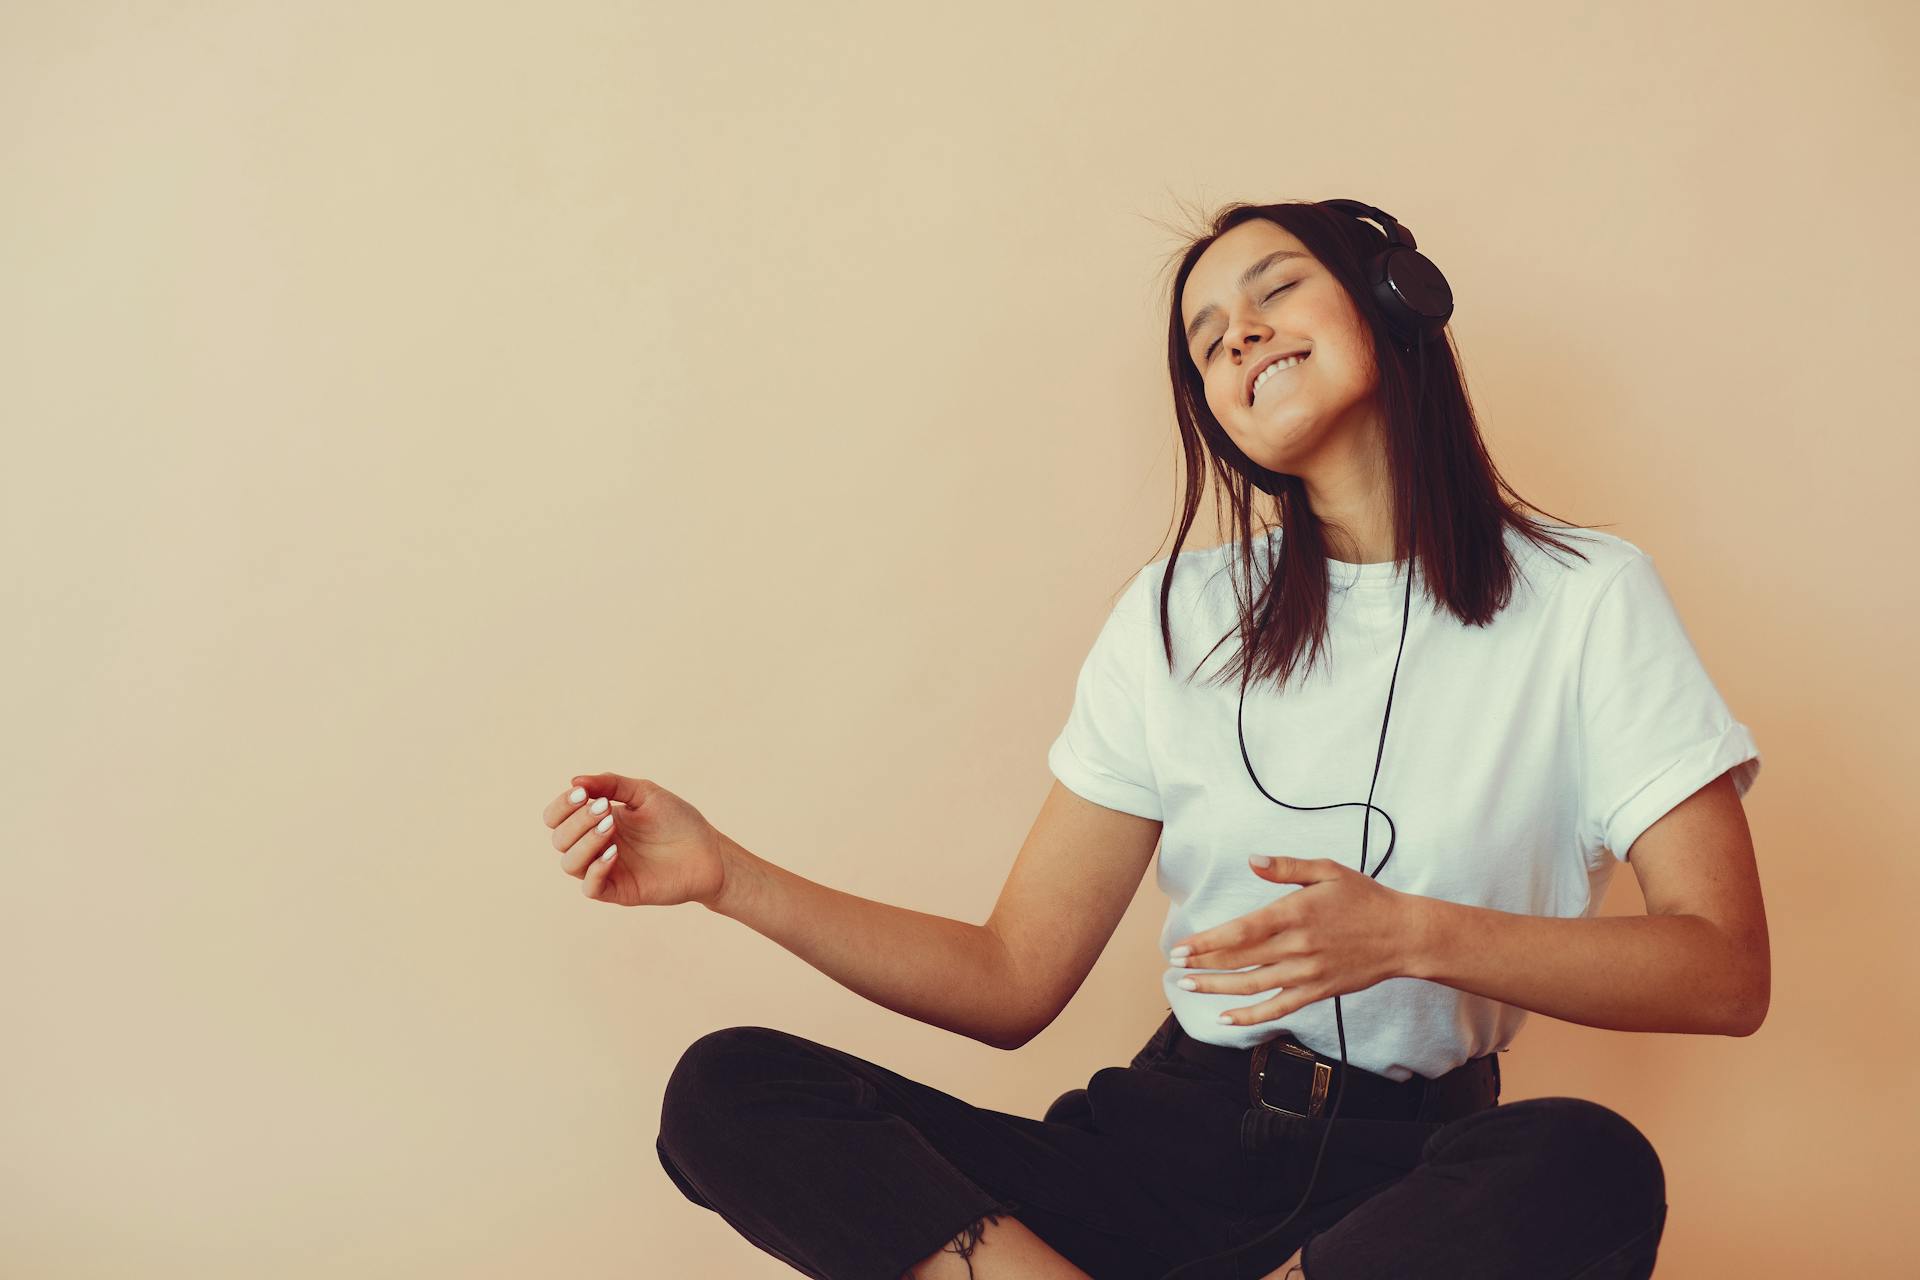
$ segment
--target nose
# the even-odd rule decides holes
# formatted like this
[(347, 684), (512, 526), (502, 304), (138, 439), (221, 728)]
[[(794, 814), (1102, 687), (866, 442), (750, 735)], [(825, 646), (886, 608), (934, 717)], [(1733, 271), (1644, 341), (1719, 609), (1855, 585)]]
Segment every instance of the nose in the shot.
[(1264, 341), (1264, 335), (1270, 332), (1269, 328), (1263, 324), (1254, 323), (1245, 327), (1237, 341), (1233, 344), (1236, 350), (1243, 355), (1251, 355), (1258, 344)]

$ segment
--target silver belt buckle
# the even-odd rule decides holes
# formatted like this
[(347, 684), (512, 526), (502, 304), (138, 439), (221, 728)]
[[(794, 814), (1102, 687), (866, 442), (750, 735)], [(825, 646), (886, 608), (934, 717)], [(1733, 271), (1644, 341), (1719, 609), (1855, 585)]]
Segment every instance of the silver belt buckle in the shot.
[[(1331, 1078), (1331, 1068), (1308, 1049), (1290, 1041), (1276, 1039), (1263, 1042), (1256, 1046), (1251, 1061), (1251, 1092), (1253, 1105), (1281, 1114), (1303, 1118), (1318, 1117), (1323, 1111)], [(1314, 1067), (1309, 1094), (1309, 1110), (1305, 1114), (1274, 1105), (1264, 1098), (1264, 1082), (1269, 1052), (1276, 1048), (1283, 1053), (1310, 1063)]]

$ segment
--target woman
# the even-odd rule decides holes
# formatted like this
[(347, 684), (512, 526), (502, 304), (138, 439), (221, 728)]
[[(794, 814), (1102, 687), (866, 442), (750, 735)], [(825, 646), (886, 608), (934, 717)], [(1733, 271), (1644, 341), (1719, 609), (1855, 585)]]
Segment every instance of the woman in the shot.
[[(1647, 555), (1621, 538), (1522, 517), (1484, 450), (1444, 328), (1452, 293), (1398, 224), (1371, 206), (1332, 201), (1228, 206), (1179, 256), (1168, 352), (1190, 483), (1174, 554), (1135, 574), (1082, 664), (1068, 721), (1048, 753), (1055, 783), (987, 924), (974, 925), (841, 894), (754, 856), (657, 783), (610, 774), (582, 775), (544, 813), (565, 868), (592, 898), (627, 905), (696, 902), (746, 923), (875, 1003), (1009, 1050), (1050, 1025), (1100, 955), (1159, 845), (1168, 1015), (1126, 1066), (1103, 1068), (1036, 1119), (986, 1109), (821, 1043), (767, 1027), (727, 1027), (693, 1042), (668, 1080), (656, 1153), (676, 1187), (801, 1273), (841, 1280), (1024, 1277), (1648, 1277), (1667, 1214), (1663, 1170), (1645, 1135), (1600, 1103), (1560, 1096), (1500, 1104), (1497, 1059), (1532, 1010), (1607, 1029), (1749, 1035), (1765, 1016), (1770, 980), (1765, 920), (1741, 798), (1758, 775), (1759, 753), (1706, 674)], [(1234, 536), (1176, 573), (1208, 460), (1230, 498)], [(1630, 858), (1650, 911), (1633, 919), (1593, 917), (1617, 864)], [(1253, 489), (1275, 498), (1276, 526), (1252, 533)]]

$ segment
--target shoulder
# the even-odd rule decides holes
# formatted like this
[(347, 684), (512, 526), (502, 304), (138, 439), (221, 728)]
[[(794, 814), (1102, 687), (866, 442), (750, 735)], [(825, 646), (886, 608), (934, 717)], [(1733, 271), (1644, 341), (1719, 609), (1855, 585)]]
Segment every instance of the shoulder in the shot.
[(1652, 572), (1652, 557), (1628, 539), (1600, 530), (1545, 522), (1542, 530), (1575, 549), (1569, 552), (1551, 544), (1541, 544), (1515, 530), (1509, 530), (1508, 541), (1513, 550), (1515, 564), (1531, 590), (1541, 597), (1559, 595), (1578, 610), (1592, 607), (1619, 576), (1631, 566), (1638, 566), (1642, 572)]
[[(1161, 596), (1170, 573), (1173, 581), (1169, 602), (1170, 612), (1183, 615), (1191, 613), (1206, 595), (1217, 592), (1226, 586), (1230, 554), (1236, 551), (1232, 543), (1224, 543), (1216, 546), (1182, 550), (1176, 555), (1170, 553), (1145, 565), (1138, 570), (1122, 592), (1121, 604), (1158, 617)], [(1256, 538), (1256, 557), (1260, 541)]]

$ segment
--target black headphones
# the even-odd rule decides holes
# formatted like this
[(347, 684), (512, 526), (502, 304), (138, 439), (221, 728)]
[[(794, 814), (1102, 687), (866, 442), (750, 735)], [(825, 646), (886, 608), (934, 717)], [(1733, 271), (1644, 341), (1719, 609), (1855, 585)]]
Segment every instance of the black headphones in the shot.
[[(1438, 338), (1454, 310), (1451, 288), (1437, 266), (1417, 250), (1415, 236), (1384, 211), (1356, 200), (1334, 199), (1319, 204), (1380, 224), (1388, 243), (1371, 257), (1367, 270), (1369, 286), (1398, 347), (1415, 352), (1419, 372), (1415, 404), (1424, 396), (1425, 343)], [(1415, 556), (1408, 565), (1401, 632), (1367, 800), (1326, 805), (1291, 805), (1269, 794), (1255, 775), (1244, 739), (1244, 674), (1236, 720), (1243, 763), (1255, 786), (1269, 801), (1290, 809), (1309, 811), (1359, 805), (1386, 818), (1390, 832), (1387, 851), (1371, 876), (1377, 879), (1394, 850), (1394, 823), (1385, 810), (1372, 804), (1409, 619)], [(1340, 1106), (1348, 1067), (1346, 1040), (1339, 995), (1333, 1000), (1343, 1068), (1306, 1191), (1292, 1213), (1268, 1231), (1246, 1243), (1178, 1266), (1161, 1277), (1170, 1280), (1193, 1267), (1235, 1256), (1266, 1242), (1292, 1223), (1311, 1197)], [(1221, 456), (1265, 493), (1277, 495), (1286, 476), (1252, 462), (1227, 436), (1208, 412), (1200, 415), (1203, 431)], [(1363, 827), (1359, 870), (1366, 874), (1367, 837), (1371, 827), (1370, 815)]]

